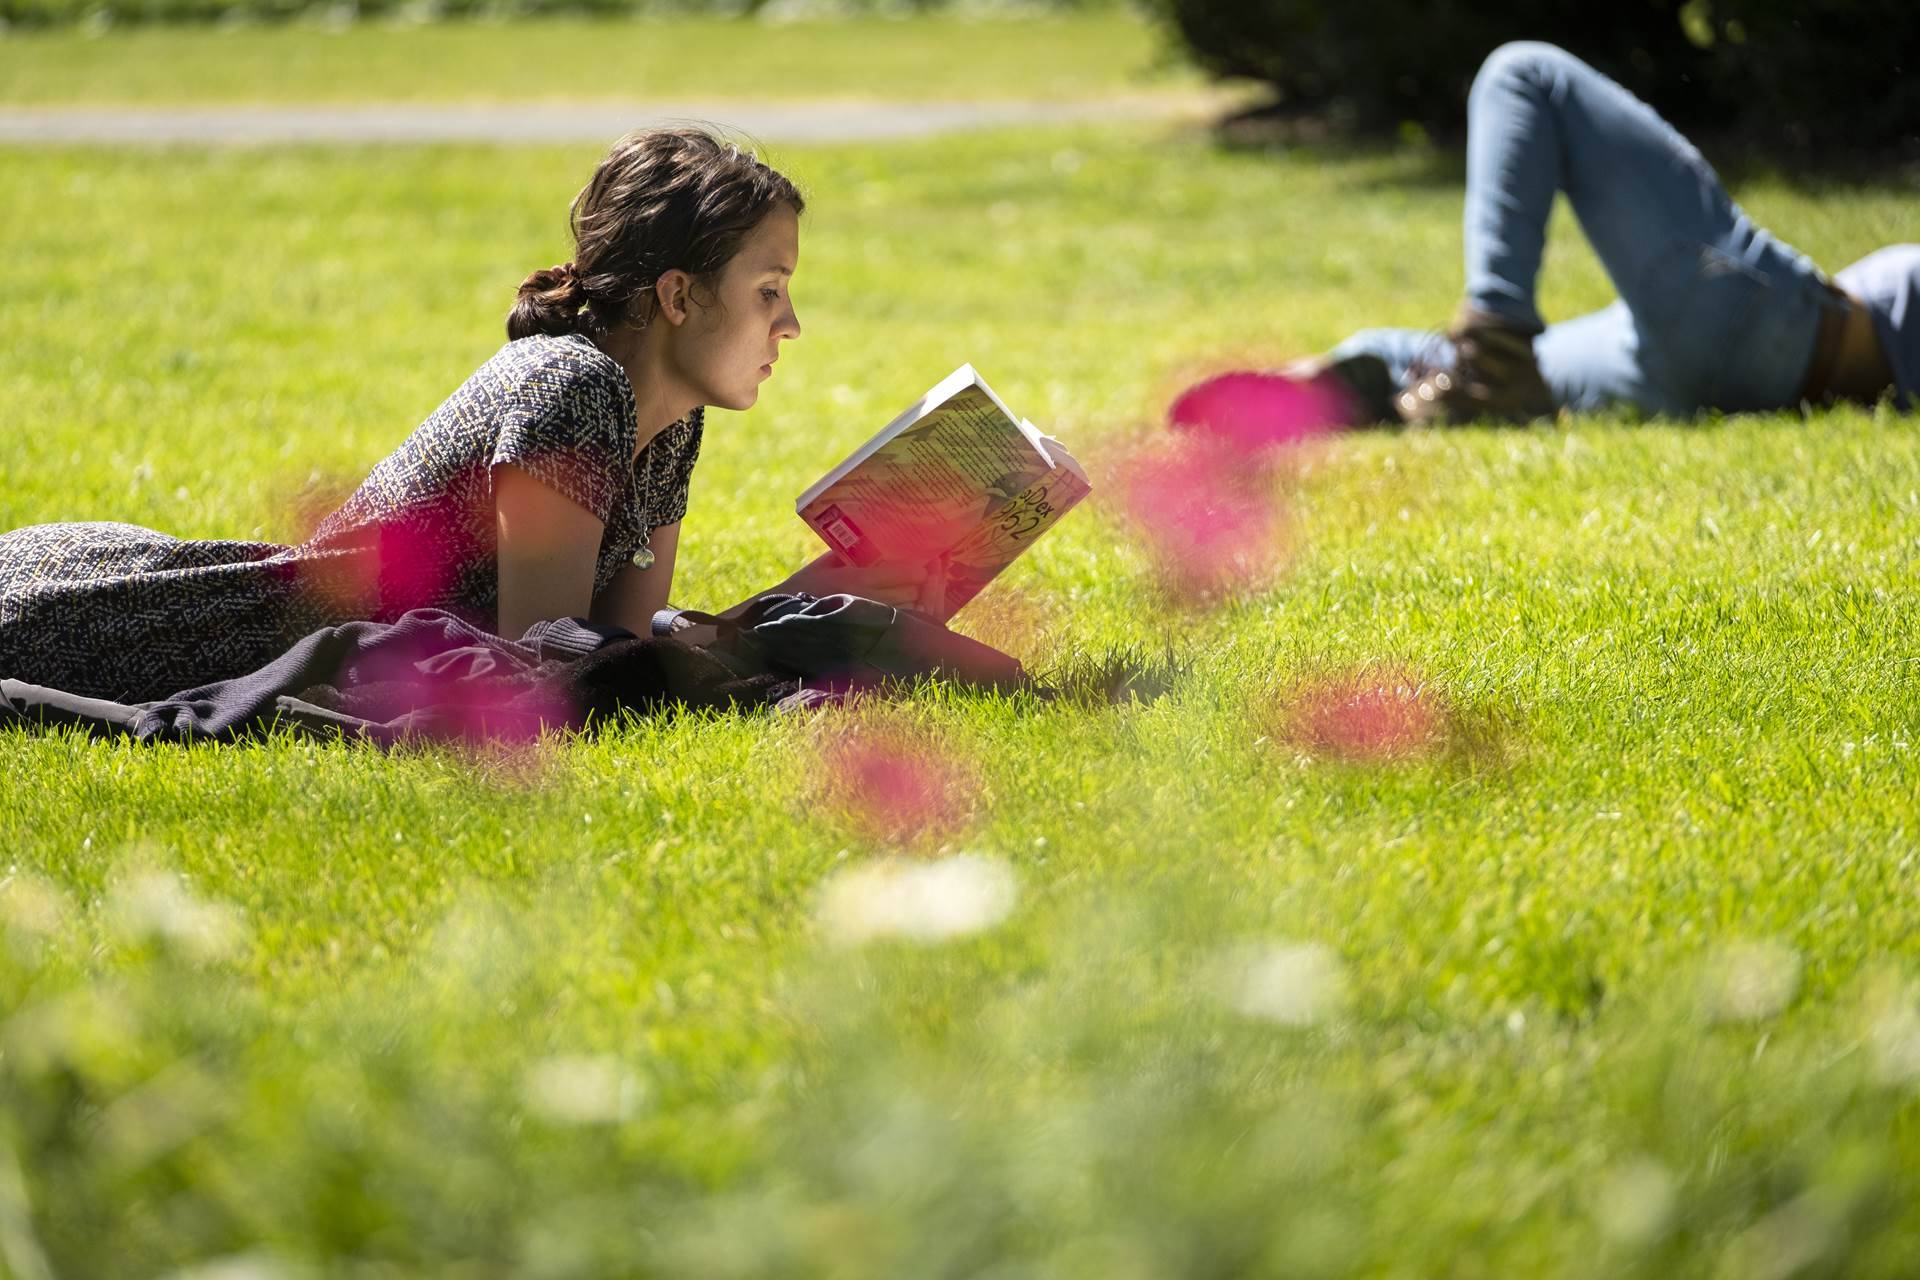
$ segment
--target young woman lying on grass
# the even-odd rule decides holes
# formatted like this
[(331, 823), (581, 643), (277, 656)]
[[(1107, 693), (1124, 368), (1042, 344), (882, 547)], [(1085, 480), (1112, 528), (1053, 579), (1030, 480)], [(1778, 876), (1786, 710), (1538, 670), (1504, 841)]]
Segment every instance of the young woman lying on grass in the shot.
[[(580, 616), (647, 634), (650, 618), (668, 603), (681, 518), (709, 404), (740, 411), (753, 405), (785, 342), (801, 335), (791, 296), (803, 199), (789, 180), (756, 158), (697, 129), (641, 131), (619, 140), (571, 206), (574, 260), (527, 276), (506, 323), (510, 341), (470, 377), (299, 547), (232, 541), (185, 541), (123, 523), (52, 523), (0, 535), (0, 675), (105, 699), (147, 700), (260, 668), (309, 631), (351, 620), (390, 621), (413, 607), (444, 608), (508, 637), (543, 619)], [(851, 568), (821, 557), (773, 590), (848, 591), (905, 604), (939, 588), (922, 566)]]
[[(1325, 357), (1290, 368), (1292, 376), (1336, 376), (1358, 401), (1364, 421), (1439, 424), (1476, 420), (1523, 421), (1555, 412), (1631, 405), (1653, 414), (1688, 416), (1704, 410), (1753, 411), (1840, 400), (1871, 404), (1891, 393), (1902, 407), (1914, 407), (1920, 394), (1920, 244), (1886, 247), (1828, 279), (1811, 261), (1754, 224), (1731, 199), (1697, 150), (1644, 103), (1585, 63), (1551, 44), (1517, 43), (1501, 47), (1482, 65), (1469, 98), (1464, 238), (1466, 293), (1451, 329), (1444, 337), (1416, 330), (1374, 329), (1356, 334)], [(1544, 327), (1534, 297), (1555, 193), (1564, 192), (1620, 296), (1612, 307)]]

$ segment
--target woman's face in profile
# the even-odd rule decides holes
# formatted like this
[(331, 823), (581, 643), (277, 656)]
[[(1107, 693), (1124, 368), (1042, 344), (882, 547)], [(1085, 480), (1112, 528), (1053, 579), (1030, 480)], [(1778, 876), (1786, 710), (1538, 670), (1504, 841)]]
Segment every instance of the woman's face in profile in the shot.
[(747, 234), (735, 256), (722, 268), (713, 286), (710, 305), (694, 307), (675, 344), (675, 366), (703, 404), (734, 410), (749, 409), (757, 400), (760, 384), (770, 376), (782, 341), (801, 335), (790, 292), (798, 257), (798, 216), (788, 205), (778, 204)]

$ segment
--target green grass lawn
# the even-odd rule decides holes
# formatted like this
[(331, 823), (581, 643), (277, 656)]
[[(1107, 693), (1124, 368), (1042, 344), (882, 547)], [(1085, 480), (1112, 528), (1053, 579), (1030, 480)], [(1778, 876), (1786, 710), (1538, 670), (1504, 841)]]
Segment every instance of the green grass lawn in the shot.
[[(1168, 639), (1191, 670), (1151, 704), (1070, 707), (927, 688), (899, 704), (803, 717), (682, 715), (508, 757), (296, 743), (174, 751), (0, 734), (0, 1272), (40, 1276), (1910, 1276), (1920, 1249), (1920, 976), (1913, 582), (1920, 539), (1920, 440), (1911, 420), (1853, 411), (1678, 424), (1591, 418), (1538, 429), (1347, 437), (1316, 453), (1289, 484), (1288, 568), (1273, 584), (1208, 614), (1168, 608), (1106, 505), (1075, 513), (995, 588), (1037, 624), (1000, 631), (1039, 667)], [(1087, 128), (779, 154), (810, 195), (796, 299), (806, 332), (750, 414), (713, 414), (684, 537), (678, 596), (705, 605), (733, 600), (811, 552), (792, 495), (961, 359), (1097, 468), (1154, 425), (1177, 378), (1224, 356), (1268, 360), (1321, 348), (1365, 323), (1439, 323), (1457, 289), (1457, 187), (1420, 154), (1223, 154), (1192, 138)], [(296, 537), (302, 507), (355, 481), (491, 351), (520, 275), (564, 256), (563, 214), (592, 150), (379, 149), (260, 152), (14, 151), (0, 167), (0, 528), (63, 518), (129, 519), (185, 535)], [(846, 733), (917, 735), (970, 776), (966, 822), (906, 856), (978, 855), (1013, 878), (1005, 921), (949, 942), (835, 945), (822, 889), (891, 850), (817, 801), (817, 763)], [(1312, 674), (1373, 662), (1416, 670), (1484, 749), (1375, 766), (1337, 762), (1286, 737), (1270, 708)], [(1833, 267), (1910, 228), (1912, 191), (1805, 192), (1758, 184), (1742, 203)], [(1602, 303), (1605, 279), (1563, 226), (1545, 297), (1554, 316)]]
[(981, 20), (934, 16), (905, 21), (873, 17), (783, 24), (720, 19), (478, 21), (406, 26), (369, 22), (331, 30), (308, 25), (133, 29), (99, 37), (71, 29), (0, 36), (0, 104), (289, 102), (590, 101), (645, 99), (756, 100), (814, 97), (935, 100), (1062, 99), (1195, 88), (1197, 74), (1170, 64), (1158, 33), (1124, 10), (1079, 15)]

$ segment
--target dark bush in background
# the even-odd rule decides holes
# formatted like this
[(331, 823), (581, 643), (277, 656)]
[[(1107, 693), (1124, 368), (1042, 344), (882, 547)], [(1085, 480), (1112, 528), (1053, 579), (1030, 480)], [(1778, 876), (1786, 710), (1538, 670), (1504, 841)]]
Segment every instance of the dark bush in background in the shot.
[(1715, 40), (1708, 51), (1706, 73), (1716, 107), (1761, 141), (1780, 141), (1802, 151), (1835, 148), (1850, 152), (1898, 148), (1910, 157), (1920, 151), (1920, 3), (1910, 0), (1719, 0), (1711, 12)]
[(1508, 39), (1537, 39), (1563, 45), (1620, 80), (1684, 127), (1733, 134), (1763, 149), (1803, 153), (1897, 148), (1910, 153), (1920, 142), (1920, 0), (1618, 0), (1537, 0), (1523, 7), (1506, 0), (1142, 0), (1164, 20), (1201, 66), (1217, 74), (1262, 79), (1276, 90), (1279, 111), (1316, 115), (1363, 133), (1416, 124), (1444, 137), (1460, 132), (1470, 79), (1486, 53)]

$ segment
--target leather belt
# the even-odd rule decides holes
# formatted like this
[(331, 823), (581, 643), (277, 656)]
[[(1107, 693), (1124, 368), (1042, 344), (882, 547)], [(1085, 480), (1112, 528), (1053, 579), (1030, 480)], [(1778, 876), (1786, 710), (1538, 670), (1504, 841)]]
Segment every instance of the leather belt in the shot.
[(1838, 305), (1821, 307), (1820, 324), (1813, 351), (1799, 398), (1805, 402), (1817, 404), (1833, 399), (1833, 379), (1837, 367), (1850, 313), (1857, 303), (1835, 285), (1827, 284)]
[[(1800, 395), (1802, 402), (1821, 404), (1847, 400), (1870, 405), (1892, 385), (1892, 372), (1878, 338), (1877, 330), (1863, 303), (1829, 282), (1827, 286), (1836, 304), (1821, 308), (1820, 325)], [(1857, 349), (1849, 350), (1848, 342), (1853, 341)]]

